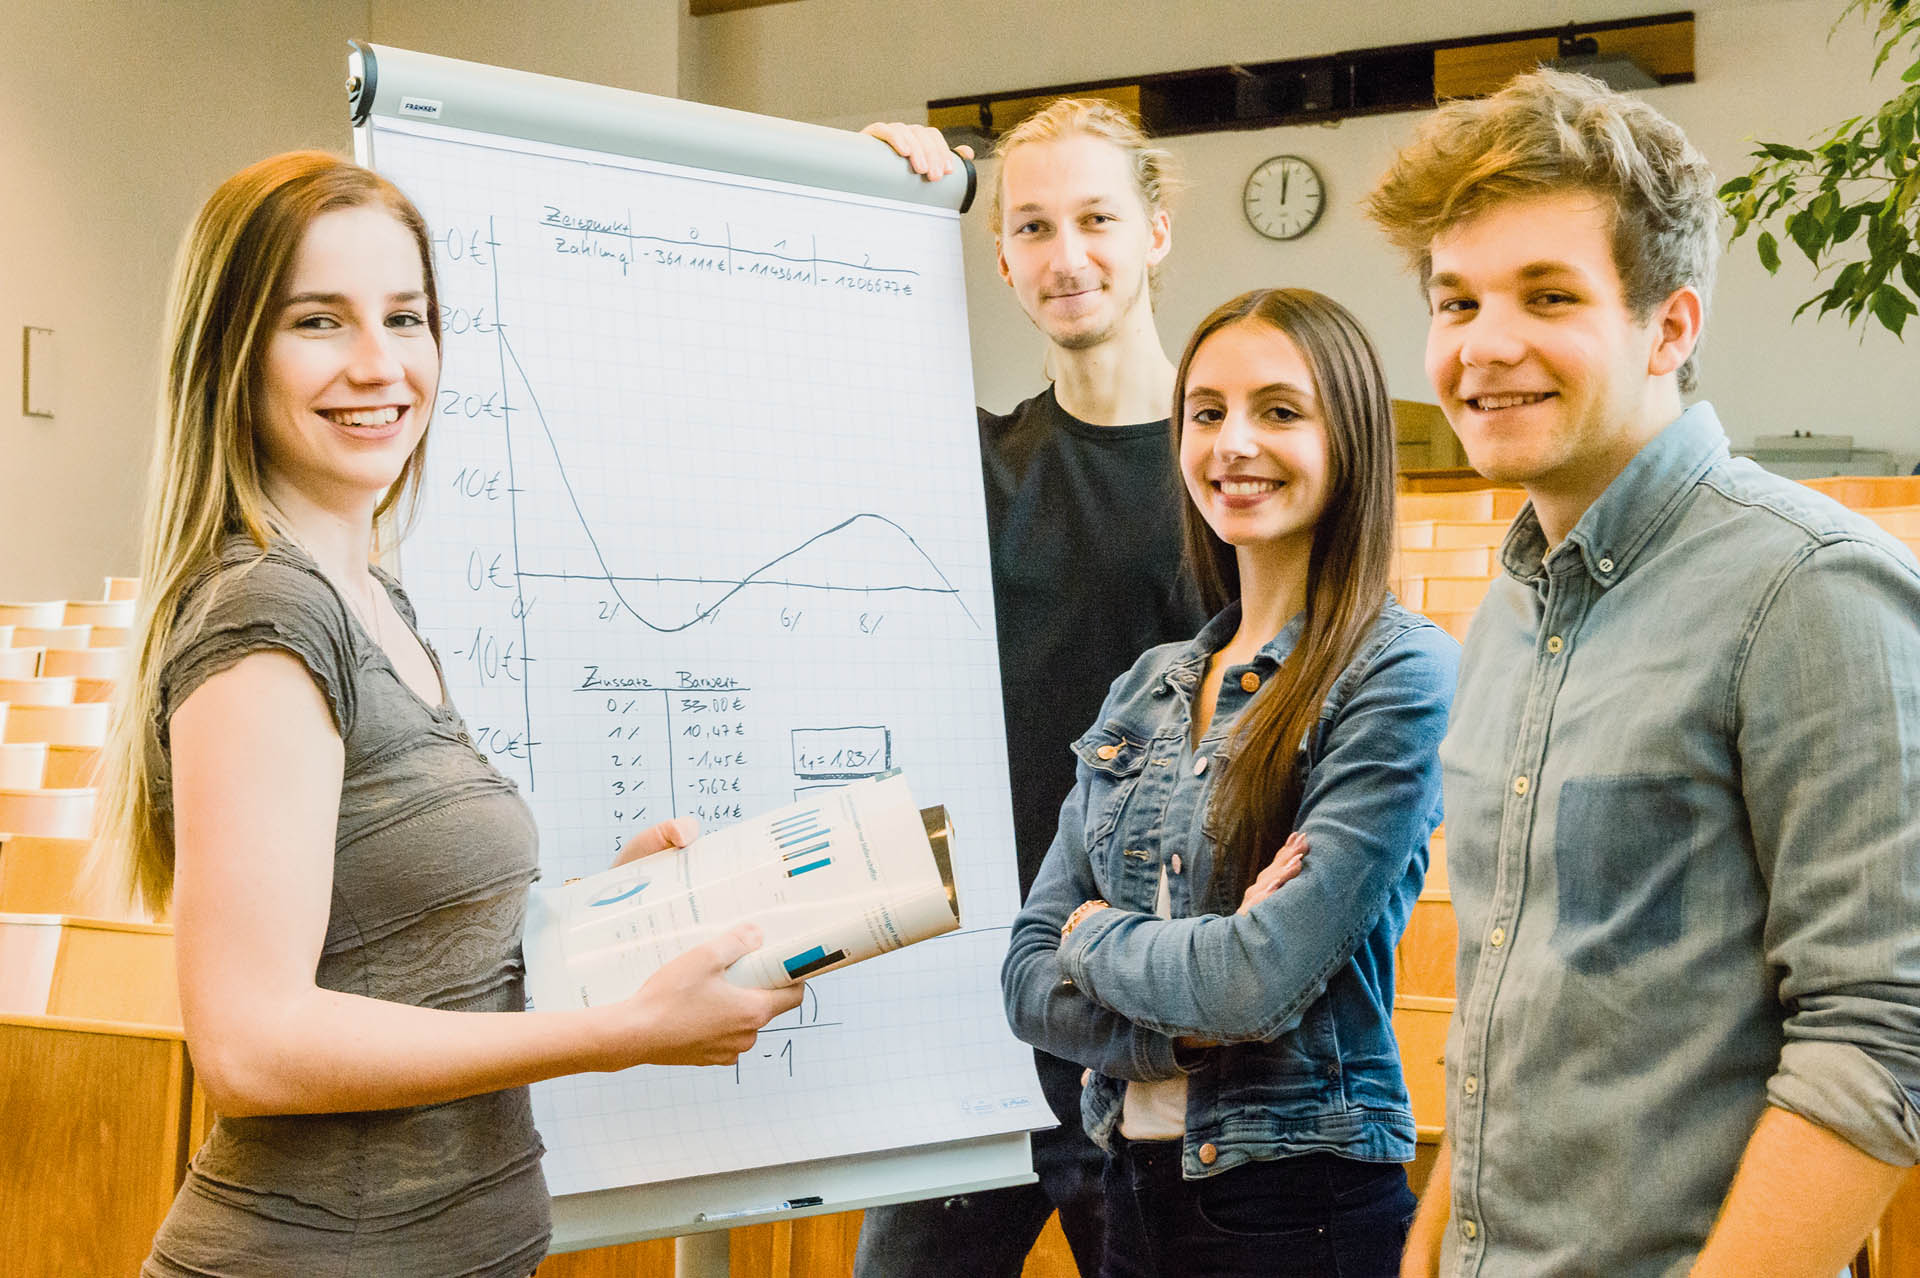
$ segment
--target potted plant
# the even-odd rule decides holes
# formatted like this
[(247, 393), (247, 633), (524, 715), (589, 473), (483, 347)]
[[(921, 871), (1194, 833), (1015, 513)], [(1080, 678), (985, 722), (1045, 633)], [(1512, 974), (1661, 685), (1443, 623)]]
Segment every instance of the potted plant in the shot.
[[(1879, 43), (1872, 74), (1877, 75), (1891, 58), (1912, 59), (1900, 77), (1906, 87), (1871, 114), (1851, 118), (1834, 127), (1824, 139), (1806, 147), (1765, 141), (1753, 152), (1754, 168), (1722, 185), (1718, 195), (1734, 219), (1733, 239), (1777, 219), (1783, 233), (1825, 277), (1825, 287), (1795, 310), (1796, 317), (1818, 302), (1818, 316), (1840, 309), (1849, 325), (1868, 316), (1899, 337), (1908, 317), (1920, 312), (1920, 147), (1920, 4), (1912, 0), (1849, 0), (1840, 22), (1857, 12), (1875, 22)], [(1780, 240), (1771, 230), (1761, 228), (1753, 241), (1760, 260), (1771, 275), (1780, 269)]]

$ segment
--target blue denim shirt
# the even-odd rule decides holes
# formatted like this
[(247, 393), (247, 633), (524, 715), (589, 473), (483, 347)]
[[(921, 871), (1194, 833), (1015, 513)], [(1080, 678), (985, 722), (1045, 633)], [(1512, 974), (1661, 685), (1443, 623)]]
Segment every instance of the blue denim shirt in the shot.
[(1550, 555), (1530, 507), (1520, 514), (1503, 547), (1504, 571), (1471, 624), (1451, 730), (1443, 746), (1451, 890), (1460, 926), (1456, 1011), (1446, 1052), (1453, 1219), (1443, 1249), (1443, 1274), (1630, 1275), (1684, 1274), (1708, 1235), (1756, 1121), (1769, 1103), (1801, 1115), (1888, 1163), (1920, 1160), (1920, 571), (1903, 546), (1822, 496), (1730, 456), (1718, 421), (1706, 404), (1694, 406), (1643, 449)]
[[(1444, 632), (1389, 600), (1358, 655), (1337, 679), (1301, 757), (1305, 781), (1296, 824), (1310, 844), (1303, 874), (1242, 916), (1212, 879), (1216, 850), (1207, 809), (1238, 716), (1295, 645), (1301, 626), (1297, 616), (1246, 665), (1226, 670), (1213, 720), (1197, 747), (1190, 742), (1191, 704), (1211, 656), (1226, 644), (1240, 624), (1235, 603), (1188, 643), (1155, 647), (1114, 683), (1096, 725), (1076, 743), (1077, 781), (1026, 906), (1016, 919), (1002, 978), (1010, 1022), (1019, 1037), (1095, 1071), (1081, 1099), (1088, 1132), (1107, 1146), (1121, 1113), (1125, 1082), (1189, 1075), (1183, 1173), (1196, 1179), (1251, 1161), (1325, 1149), (1373, 1161), (1405, 1161), (1413, 1156), (1415, 1129), (1392, 1029), (1393, 953), (1426, 873), (1426, 840), (1441, 816), (1437, 752), (1453, 691), (1459, 648)], [(1116, 907), (1091, 916), (1063, 944), (1059, 930), (1074, 908), (1095, 897)], [(1175, 1058), (1174, 1038), (1185, 1035), (1225, 1044)], [(1164, 864), (1174, 917), (1153, 913)]]

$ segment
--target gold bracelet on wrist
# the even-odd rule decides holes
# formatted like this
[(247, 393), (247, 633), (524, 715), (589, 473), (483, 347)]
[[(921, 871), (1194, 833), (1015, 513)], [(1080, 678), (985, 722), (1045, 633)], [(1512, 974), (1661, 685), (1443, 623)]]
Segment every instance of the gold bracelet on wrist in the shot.
[(1107, 902), (1098, 898), (1088, 900), (1075, 909), (1062, 926), (1060, 935), (1063, 941), (1086, 917), (1101, 909), (1110, 908)]

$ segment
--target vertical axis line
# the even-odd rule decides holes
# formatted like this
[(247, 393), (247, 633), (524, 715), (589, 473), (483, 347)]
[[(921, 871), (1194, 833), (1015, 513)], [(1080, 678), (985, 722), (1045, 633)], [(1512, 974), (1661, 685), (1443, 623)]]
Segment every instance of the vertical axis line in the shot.
[(525, 580), (522, 574), (518, 532), (517, 503), (518, 488), (512, 448), (512, 415), (514, 411), (507, 380), (505, 339), (500, 300), (499, 251), (494, 216), (489, 213), (489, 269), (492, 277), (497, 357), (502, 404), (503, 433), (507, 462), (510, 532), (515, 582), (515, 597), (521, 644), (520, 654), (524, 736), (527, 746), (527, 773), (529, 794), (536, 791), (535, 747), (531, 724), (530, 689), (530, 664), (524, 598)]
[(674, 817), (678, 817), (678, 803), (677, 785), (674, 778), (674, 753), (676, 745), (672, 732), (673, 723), (671, 705), (672, 691), (668, 689), (660, 689), (663, 699), (663, 716), (666, 722), (667, 762), (669, 777), (669, 790), (670, 814)]

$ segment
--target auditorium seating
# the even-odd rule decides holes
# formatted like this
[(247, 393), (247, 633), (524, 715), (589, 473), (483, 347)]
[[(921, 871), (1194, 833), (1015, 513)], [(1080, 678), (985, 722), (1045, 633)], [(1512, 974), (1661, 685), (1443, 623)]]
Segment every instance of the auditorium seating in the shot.
[(1415, 903), (1407, 928), (1396, 951), (1396, 991), (1402, 995), (1450, 999), (1455, 995), (1455, 970), (1454, 959), (1457, 935), (1453, 910), (1444, 875), (1437, 876), (1430, 870), (1427, 882)]
[(47, 705), (11, 703), (1, 742), (41, 742), (58, 745), (98, 747), (104, 745), (111, 715), (111, 705), (96, 702), (84, 704)]
[(87, 880), (87, 866), (93, 843), (91, 838), (42, 837), (8, 833), (0, 835), (0, 914), (39, 914), (90, 917), (110, 916), (121, 911)]
[(48, 745), (46, 757), (43, 785), (50, 788), (90, 787), (99, 784), (98, 772), (101, 750), (85, 746)]
[(0, 789), (31, 789), (44, 786), (48, 747), (43, 743), (16, 743), (12, 744), (0, 744)]
[(72, 705), (76, 699), (74, 678), (70, 676), (43, 676), (18, 678), (0, 677), (0, 701), (6, 701), (16, 705)]
[(32, 789), (0, 789), (0, 830), (12, 834), (65, 838), (85, 838), (91, 833), (95, 791), (88, 789)]
[(49, 626), (32, 626), (23, 624), (14, 626), (14, 642), (16, 646), (36, 646), (44, 648), (85, 648), (91, 645), (92, 627), (84, 625), (67, 625), (56, 623)]
[(0, 914), (0, 1014), (60, 1016), (177, 1028), (181, 1022), (170, 927), (163, 924), (39, 913)]
[(1862, 513), (1911, 547), (1920, 543), (1920, 505), (1907, 506), (1894, 506), (1864, 510)]
[(118, 647), (90, 647), (84, 649), (47, 650), (41, 661), (40, 673), (49, 676), (70, 676), (82, 678), (111, 680), (120, 677), (127, 668), (129, 658), (127, 649)]
[(134, 599), (120, 600), (88, 601), (68, 601), (65, 605), (62, 624), (71, 625), (80, 624), (102, 627), (126, 628), (132, 626), (135, 604)]
[[(1404, 606), (1427, 615), (1456, 638), (1464, 641), (1468, 624), (1500, 570), (1498, 551), (1513, 516), (1525, 501), (1519, 488), (1484, 488), (1471, 490), (1409, 491), (1397, 495), (1398, 518), (1392, 590)], [(1809, 487), (1825, 493), (1877, 523), (1920, 557), (1920, 476), (1846, 477), (1805, 481)]]
[(1845, 506), (1859, 510), (1887, 507), (1920, 505), (1920, 475), (1902, 476), (1843, 476), (1820, 478), (1803, 481), (1810, 487), (1825, 494)]
[[(208, 1124), (182, 1039), (170, 928), (123, 918), (125, 907), (95, 887), (88, 874), (99, 750), (105, 739), (114, 684), (125, 668), (134, 581), (109, 582), (106, 599), (0, 604), (0, 923), (0, 1111), (9, 1115), (9, 1157), (0, 1160), (0, 1202), (59, 1205), (57, 1210), (0, 1210), (0, 1268), (24, 1273), (101, 1274), (135, 1272)], [(86, 1227), (74, 1228), (75, 1212), (85, 1209)]]
[(0, 602), (0, 625), (34, 628), (54, 627), (63, 624), (66, 601), (44, 601), (40, 602)]
[(9, 1116), (8, 1155), (0, 1160), (0, 1200), (11, 1208), (0, 1212), (0, 1255), (7, 1258), (8, 1273), (56, 1275), (130, 1275), (137, 1272), (205, 1128), (204, 1107), (195, 1107), (191, 1068), (180, 1029), (72, 1017), (0, 1013), (0, 1112)]

